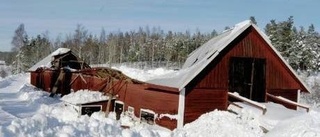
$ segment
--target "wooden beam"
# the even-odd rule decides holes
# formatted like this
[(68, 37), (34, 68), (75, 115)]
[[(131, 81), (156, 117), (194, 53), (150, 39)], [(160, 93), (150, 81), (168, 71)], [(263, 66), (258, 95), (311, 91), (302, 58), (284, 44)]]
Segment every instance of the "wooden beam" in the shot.
[(290, 104), (291, 105), (292, 105), (306, 109), (307, 112), (309, 112), (310, 108), (310, 106), (304, 105), (293, 101), (280, 96), (276, 96), (268, 93), (266, 93), (268, 97), (269, 97), (278, 101)]
[(252, 106), (262, 110), (263, 113), (262, 113), (264, 116), (267, 110), (265, 105), (259, 103), (246, 98), (239, 95), (240, 94), (228, 92), (229, 97), (233, 97), (234, 98), (242, 101), (247, 103)]

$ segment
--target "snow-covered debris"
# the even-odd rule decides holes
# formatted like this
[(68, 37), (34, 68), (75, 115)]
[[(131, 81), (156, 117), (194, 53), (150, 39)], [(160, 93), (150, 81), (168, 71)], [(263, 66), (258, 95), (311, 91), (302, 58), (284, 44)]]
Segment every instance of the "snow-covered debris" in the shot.
[(71, 93), (62, 97), (61, 100), (75, 105), (79, 104), (83, 104), (85, 103), (101, 101), (109, 99), (104, 95), (100, 92), (96, 91), (82, 90), (80, 90), (76, 92), (71, 92)]
[(49, 55), (40, 61), (30, 68), (29, 69), (28, 71), (34, 71), (38, 69), (40, 67), (50, 68), (52, 66), (51, 61), (52, 61), (54, 56), (65, 54), (71, 51), (70, 49), (66, 48), (61, 48), (57, 49), (57, 50), (53, 52)]

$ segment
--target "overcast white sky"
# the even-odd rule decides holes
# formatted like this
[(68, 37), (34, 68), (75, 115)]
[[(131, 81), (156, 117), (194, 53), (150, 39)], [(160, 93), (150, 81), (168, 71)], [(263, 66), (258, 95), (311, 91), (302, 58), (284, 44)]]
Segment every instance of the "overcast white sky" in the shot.
[(311, 23), (315, 25), (317, 31), (319, 31), (320, 18), (317, 12), (320, 6), (320, 0), (226, 0), (222, 1), (218, 0), (54, 0), (50, 1), (46, 0), (0, 0), (0, 51), (11, 51), (11, 42), (15, 29), (23, 22), (27, 33), (30, 38), (48, 31), (51, 39), (55, 39), (59, 35), (62, 37), (73, 32), (76, 28), (77, 24), (83, 25), (90, 33), (99, 35), (103, 27), (107, 32), (118, 31), (138, 30), (138, 28), (147, 26), (152, 27), (159, 27), (166, 31), (170, 30), (175, 31), (184, 31), (188, 30), (192, 32), (198, 29), (202, 32), (210, 32), (214, 29), (218, 31), (223, 30), (225, 26), (232, 26), (235, 24), (247, 19), (251, 16), (255, 16), (260, 28), (264, 28), (266, 23), (273, 19), (280, 21), (286, 20), (290, 15), (294, 16), (295, 26), (301, 26), (308, 27)]

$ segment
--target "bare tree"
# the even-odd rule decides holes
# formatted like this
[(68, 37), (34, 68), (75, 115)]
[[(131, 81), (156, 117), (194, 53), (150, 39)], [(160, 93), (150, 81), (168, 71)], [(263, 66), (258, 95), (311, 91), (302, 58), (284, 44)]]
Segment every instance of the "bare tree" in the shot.
[(12, 46), (12, 50), (16, 55), (15, 60), (13, 62), (12, 67), (13, 65), (13, 70), (11, 70), (15, 73), (19, 73), (22, 72), (23, 64), (24, 63), (20, 60), (23, 58), (22, 53), (23, 52), (19, 51), (22, 47), (24, 47), (29, 43), (27, 34), (24, 27), (24, 24), (20, 24), (17, 29), (16, 29), (12, 40), (11, 43), (13, 47)]
[(107, 54), (107, 50), (106, 37), (106, 33), (103, 27), (100, 34), (99, 43), (99, 54), (98, 58), (99, 58), (98, 60), (99, 64), (104, 63), (106, 63)]
[(25, 44), (26, 46), (27, 34), (25, 30), (24, 25), (25, 24), (20, 24), (17, 29), (16, 29), (12, 40), (11, 43), (13, 47), (12, 46), (12, 51), (16, 51), (15, 52), (20, 50), (20, 48), (24, 46)]
[(78, 24), (76, 30), (75, 29), (74, 40), (74, 44), (75, 48), (77, 51), (80, 58), (82, 58), (82, 48), (84, 45), (84, 43), (87, 37), (88, 30), (85, 29), (82, 25)]

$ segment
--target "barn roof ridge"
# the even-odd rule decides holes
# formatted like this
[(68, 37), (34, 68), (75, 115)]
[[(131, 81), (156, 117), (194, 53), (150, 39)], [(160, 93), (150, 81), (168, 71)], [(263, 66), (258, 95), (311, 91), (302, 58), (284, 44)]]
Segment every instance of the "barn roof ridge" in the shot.
[(306, 85), (298, 76), (292, 68), (272, 45), (267, 35), (266, 35), (253, 23), (249, 20), (246, 20), (237, 24), (233, 28), (226, 30), (217, 36), (211, 39), (191, 53), (190, 53), (181, 70), (174, 74), (170, 74), (160, 77), (147, 81), (149, 83), (161, 85), (176, 88), (180, 91), (195, 77), (211, 62), (219, 55), (220, 51), (224, 49), (235, 39), (247, 29), (251, 26), (256, 30), (272, 49), (286, 66), (304, 87), (310, 92), (309, 88)]

